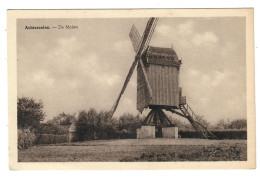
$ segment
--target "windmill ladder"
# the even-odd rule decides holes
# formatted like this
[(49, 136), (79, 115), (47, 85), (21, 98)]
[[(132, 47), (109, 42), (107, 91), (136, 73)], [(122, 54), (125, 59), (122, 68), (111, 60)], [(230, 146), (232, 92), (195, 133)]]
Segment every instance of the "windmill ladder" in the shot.
[(198, 120), (196, 115), (195, 114), (192, 110), (190, 106), (186, 103), (187, 104), (180, 104), (180, 109), (182, 113), (178, 112), (174, 109), (173, 108), (167, 109), (169, 111), (176, 114), (186, 118), (191, 124), (196, 131), (204, 138), (208, 139), (209, 138), (218, 139), (213, 133), (208, 130), (206, 126), (203, 125), (199, 122), (195, 120)]

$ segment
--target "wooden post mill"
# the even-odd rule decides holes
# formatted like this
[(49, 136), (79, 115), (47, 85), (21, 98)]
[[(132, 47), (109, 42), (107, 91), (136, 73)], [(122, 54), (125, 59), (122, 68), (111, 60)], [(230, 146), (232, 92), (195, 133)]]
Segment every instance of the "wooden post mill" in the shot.
[(172, 138), (178, 138), (178, 128), (172, 123), (163, 110), (169, 111), (185, 118), (190, 122), (193, 127), (202, 137), (207, 138), (209, 137), (217, 139), (217, 137), (209, 131), (203, 125), (196, 121), (196, 116), (190, 107), (186, 102), (186, 97), (182, 97), (182, 90), (179, 84), (179, 75), (182, 62), (178, 57), (173, 48), (165, 48), (149, 46), (149, 44), (156, 26), (158, 18), (149, 18), (149, 20), (145, 29), (142, 38), (134, 25), (132, 27), (129, 36), (132, 42), (134, 50), (136, 54), (135, 58), (127, 76), (122, 89), (117, 99), (110, 112), (110, 116), (113, 116), (122, 95), (123, 94), (137, 64), (137, 110), (142, 113), (145, 108), (151, 109), (143, 122), (142, 127), (137, 130), (137, 138), (153, 138), (157, 137)]

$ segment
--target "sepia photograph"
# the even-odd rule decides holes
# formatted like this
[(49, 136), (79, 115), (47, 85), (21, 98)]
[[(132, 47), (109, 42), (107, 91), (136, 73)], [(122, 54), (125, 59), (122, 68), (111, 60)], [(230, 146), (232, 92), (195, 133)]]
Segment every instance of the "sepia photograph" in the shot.
[[(61, 162), (77, 162), (91, 164), (98, 162), (128, 166), (132, 168), (139, 162), (147, 164), (171, 162), (167, 168), (180, 168), (187, 162), (206, 168), (214, 168), (214, 161), (217, 168), (255, 168), (255, 162), (254, 74), (253, 53), (253, 9), (165, 10), (161, 10), (141, 10), (129, 11), (111, 10), (89, 11), (91, 10), (67, 11), (33, 11), (9, 11), (9, 22), (13, 24), (8, 43), (12, 41), (11, 56), (12, 60), (9, 64), (9, 74), (13, 82), (8, 84), (13, 94), (9, 95), (12, 105), (9, 130), (10, 148), (10, 157), (16, 169), (23, 165), (44, 164), (56, 164), (63, 169)], [(176, 163), (177, 167), (170, 167)]]

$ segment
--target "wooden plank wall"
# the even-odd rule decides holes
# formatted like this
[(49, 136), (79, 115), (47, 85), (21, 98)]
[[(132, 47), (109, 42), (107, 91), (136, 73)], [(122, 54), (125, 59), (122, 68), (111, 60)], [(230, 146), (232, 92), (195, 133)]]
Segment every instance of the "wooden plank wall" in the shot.
[(147, 73), (149, 82), (152, 89), (152, 99), (149, 105), (157, 105), (170, 106), (174, 106), (178, 107), (179, 105), (179, 70), (175, 67), (169, 66), (165, 66), (150, 64), (147, 70)]

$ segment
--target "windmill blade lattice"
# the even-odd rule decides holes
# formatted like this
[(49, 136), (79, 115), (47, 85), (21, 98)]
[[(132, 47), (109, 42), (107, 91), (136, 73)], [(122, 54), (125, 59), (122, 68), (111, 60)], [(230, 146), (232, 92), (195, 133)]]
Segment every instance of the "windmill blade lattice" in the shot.
[(126, 88), (132, 75), (135, 68), (143, 52), (148, 46), (152, 37), (154, 30), (156, 26), (157, 20), (158, 22), (158, 18), (157, 18), (151, 17), (153, 18), (150, 18), (145, 29), (141, 40), (140, 45), (138, 45), (138, 49), (136, 53), (135, 59), (131, 66), (127, 76), (125, 80), (124, 84), (118, 97), (110, 111), (109, 116), (111, 116), (112, 117), (115, 111), (116, 110), (119, 103), (120, 99)]
[(141, 39), (141, 37), (138, 31), (134, 25), (133, 25), (130, 31), (129, 36), (133, 45), (134, 50), (137, 54), (138, 51)]

